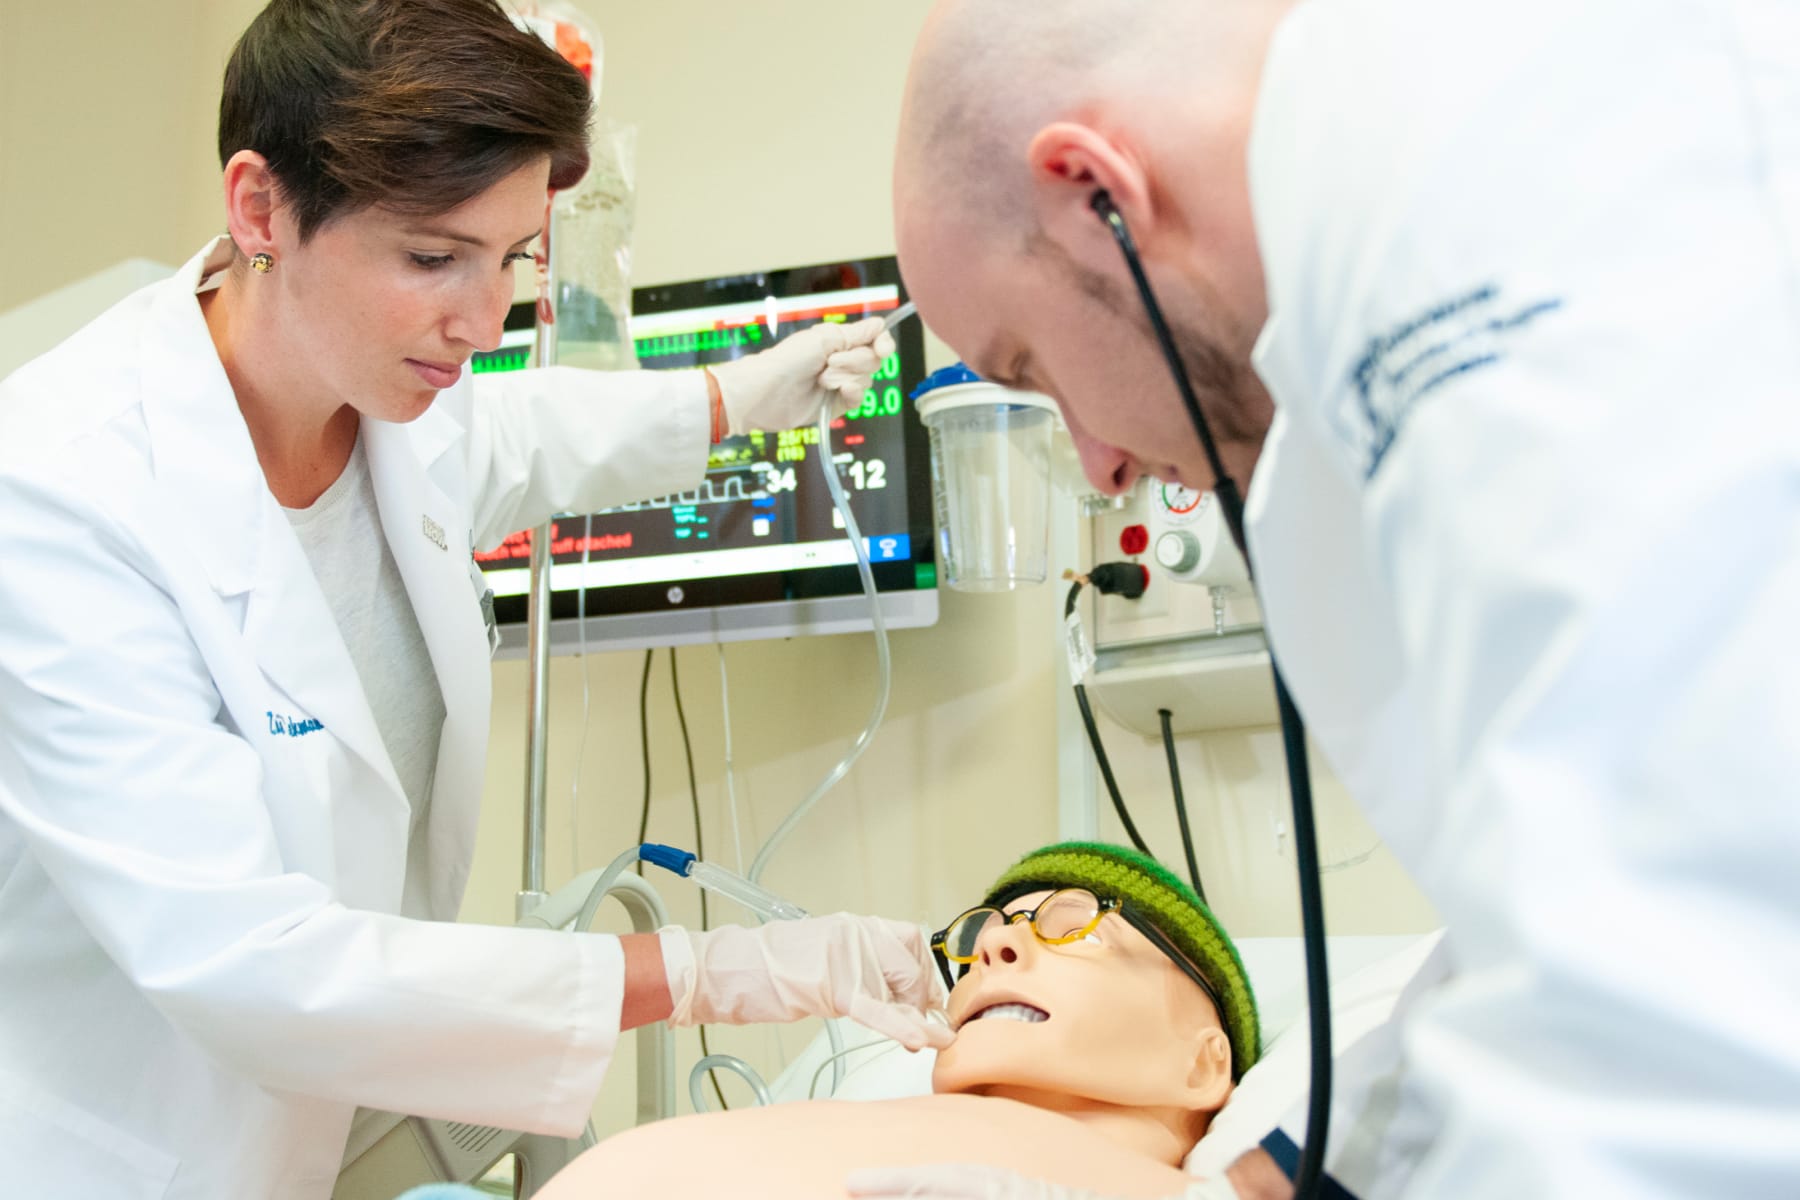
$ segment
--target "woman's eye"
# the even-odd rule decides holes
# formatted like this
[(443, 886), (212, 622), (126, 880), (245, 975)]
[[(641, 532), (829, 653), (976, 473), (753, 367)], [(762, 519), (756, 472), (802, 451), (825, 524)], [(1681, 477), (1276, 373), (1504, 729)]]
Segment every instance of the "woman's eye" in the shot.
[(504, 261), (503, 266), (509, 267), (516, 263), (523, 261), (528, 261), (534, 259), (534, 254), (529, 251), (521, 251), (508, 254)]
[(451, 255), (430, 255), (411, 253), (409, 257), (414, 265), (422, 269), (433, 270), (446, 266), (453, 260)]

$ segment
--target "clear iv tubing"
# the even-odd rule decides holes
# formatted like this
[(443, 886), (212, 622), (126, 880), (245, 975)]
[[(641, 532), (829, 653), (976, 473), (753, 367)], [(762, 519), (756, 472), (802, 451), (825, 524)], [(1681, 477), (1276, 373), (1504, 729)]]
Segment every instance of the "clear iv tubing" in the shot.
[[(891, 690), (891, 659), (886, 626), (875, 588), (867, 547), (848, 503), (831, 450), (830, 426), (833, 418), (828, 407), (822, 408), (817, 422), (821, 465), (829, 491), (853, 546), (864, 592), (868, 599), (878, 658), (878, 685), (876, 701), (865, 728), (845, 756), (771, 834), (757, 854), (747, 875), (751, 882), (758, 881), (777, 847), (820, 798), (845, 776), (870, 743), (885, 714)], [(911, 301), (887, 317), (886, 328), (891, 328), (912, 311)]]
[[(607, 867), (585, 873), (576, 881), (588, 884), (579, 908), (570, 901), (557, 899), (577, 892), (567, 887), (518, 923), (552, 929), (571, 927), (578, 931), (588, 929), (599, 907), (620, 875), (640, 859), (693, 879), (697, 884), (743, 905), (764, 920), (804, 918), (808, 913), (730, 870), (699, 860), (688, 852), (655, 843), (646, 843), (623, 850)], [(690, 1093), (697, 1111), (704, 1111), (700, 1082), (711, 1069), (726, 1069), (741, 1076), (749, 1085), (761, 1105), (770, 1103), (768, 1089), (756, 1071), (734, 1055), (711, 1055), (697, 1063), (690, 1075)], [(842, 1035), (834, 1022), (827, 1020), (824, 1027), (833, 1052), (829, 1062), (832, 1068), (834, 1093), (842, 1084), (844, 1050)]]
[[(778, 897), (761, 886), (726, 868), (700, 860), (689, 852), (660, 844), (645, 843), (639, 849), (642, 859), (693, 880), (699, 886), (738, 903), (764, 921), (802, 919), (808, 915), (805, 910)], [(710, 1072), (719, 1068), (736, 1074), (747, 1083), (761, 1106), (772, 1103), (768, 1088), (756, 1070), (736, 1055), (712, 1054), (700, 1059), (690, 1073), (690, 1096), (696, 1112), (707, 1111), (704, 1099), (704, 1080)], [(844, 1053), (841, 1033), (829, 1019), (825, 1024), (828, 1040), (833, 1050), (833, 1092), (842, 1084), (843, 1073), (840, 1055)]]

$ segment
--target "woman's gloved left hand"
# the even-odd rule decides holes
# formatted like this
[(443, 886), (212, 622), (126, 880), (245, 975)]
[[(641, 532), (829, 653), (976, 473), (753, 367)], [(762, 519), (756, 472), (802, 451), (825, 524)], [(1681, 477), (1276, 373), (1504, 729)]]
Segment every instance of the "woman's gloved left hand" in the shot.
[(927, 1021), (926, 1010), (942, 1007), (942, 985), (929, 954), (924, 934), (915, 924), (842, 913), (789, 921), (775, 921), (756, 928), (726, 926), (705, 932), (671, 928), (660, 931), (662, 953), (673, 1006), (669, 1024), (784, 1022), (809, 1017), (847, 1017), (914, 1050), (948, 1045), (953, 1036), (945, 1024)]
[(707, 368), (718, 385), (730, 436), (757, 430), (778, 431), (807, 425), (817, 420), (822, 406), (829, 404), (834, 418), (861, 402), (883, 360), (895, 352), (895, 341), (885, 332), (882, 318), (869, 318), (852, 324), (820, 323), (790, 335), (765, 351)]

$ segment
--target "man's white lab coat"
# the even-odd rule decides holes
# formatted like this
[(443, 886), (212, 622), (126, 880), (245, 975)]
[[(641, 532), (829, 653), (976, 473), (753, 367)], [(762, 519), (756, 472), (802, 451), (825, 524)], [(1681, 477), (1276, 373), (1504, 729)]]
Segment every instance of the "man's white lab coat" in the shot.
[(1447, 922), (1452, 978), (1418, 1000), (1395, 1039), (1403, 1065), (1382, 1088), (1347, 1074), (1332, 1131), (1331, 1171), (1364, 1197), (1794, 1197), (1800, 1188), (1800, 259), (1800, 5), (1776, 0), (1530, 0), (1504, 4), (1406, 0), (1314, 0), (1289, 16), (1269, 59), (1251, 152), (1252, 195), (1272, 314), (1256, 356), (1279, 410), (1248, 499), (1249, 539), (1274, 650), (1318, 746)]

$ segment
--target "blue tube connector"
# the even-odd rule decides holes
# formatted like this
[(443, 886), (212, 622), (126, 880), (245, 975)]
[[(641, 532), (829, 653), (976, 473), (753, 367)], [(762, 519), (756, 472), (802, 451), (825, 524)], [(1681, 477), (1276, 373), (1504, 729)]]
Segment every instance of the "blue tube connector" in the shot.
[(671, 846), (645, 842), (639, 849), (639, 858), (676, 874), (690, 878), (698, 885), (734, 901), (766, 920), (789, 920), (807, 917), (806, 911), (780, 898), (759, 885), (727, 869), (700, 860), (692, 853)]

